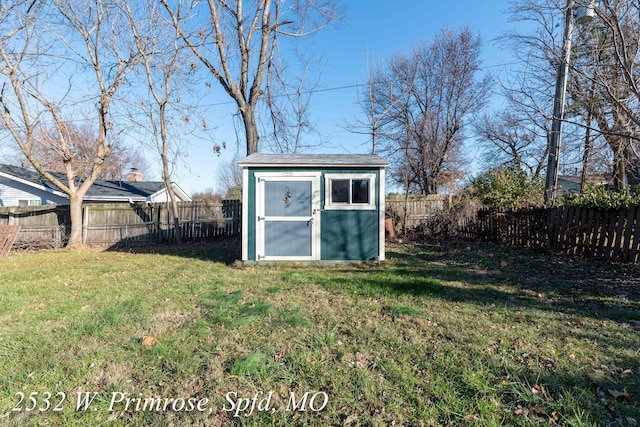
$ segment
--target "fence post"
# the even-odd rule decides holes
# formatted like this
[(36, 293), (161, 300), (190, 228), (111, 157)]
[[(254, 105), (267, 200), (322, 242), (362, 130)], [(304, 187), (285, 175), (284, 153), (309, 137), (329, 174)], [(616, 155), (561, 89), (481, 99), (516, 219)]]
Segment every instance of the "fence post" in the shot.
[(82, 241), (83, 245), (87, 245), (87, 236), (88, 230), (87, 228), (89, 224), (88, 225), (89, 211), (89, 207), (84, 205), (83, 210), (83, 216), (82, 237)]
[(161, 214), (162, 210), (160, 207), (159, 203), (155, 203), (154, 206), (157, 212), (156, 211), (157, 219), (157, 238), (159, 244), (162, 240), (161, 218)]
[(196, 242), (196, 224), (197, 212), (197, 208), (196, 206), (192, 204), (191, 206), (192, 218), (192, 241)]

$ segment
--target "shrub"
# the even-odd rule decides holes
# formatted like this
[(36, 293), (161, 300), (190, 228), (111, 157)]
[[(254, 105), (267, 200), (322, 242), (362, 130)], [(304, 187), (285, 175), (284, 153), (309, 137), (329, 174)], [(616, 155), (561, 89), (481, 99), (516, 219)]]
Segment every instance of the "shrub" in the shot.
[(640, 194), (632, 195), (627, 188), (622, 192), (615, 192), (609, 191), (603, 186), (588, 185), (582, 194), (569, 194), (564, 196), (564, 203), (567, 205), (584, 207), (585, 208), (593, 208), (607, 210), (616, 210), (636, 204), (640, 204)]
[(514, 208), (541, 205), (543, 202), (543, 183), (541, 178), (533, 176), (518, 168), (502, 166), (497, 168), (492, 168), (475, 178), (468, 189), (469, 194), (483, 205), (487, 207)]

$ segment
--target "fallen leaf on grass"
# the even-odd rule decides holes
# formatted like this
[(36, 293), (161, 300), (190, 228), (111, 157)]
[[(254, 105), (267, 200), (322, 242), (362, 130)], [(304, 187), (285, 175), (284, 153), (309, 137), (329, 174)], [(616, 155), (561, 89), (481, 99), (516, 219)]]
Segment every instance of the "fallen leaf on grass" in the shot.
[(631, 399), (626, 389), (626, 387), (622, 392), (612, 389), (608, 389), (609, 394), (613, 397), (618, 401), (629, 404), (631, 404)]
[(500, 265), (501, 268), (504, 268), (508, 266), (508, 263), (505, 261), (501, 261), (499, 265)]
[(343, 423), (343, 426), (349, 425), (350, 424), (358, 419), (358, 415), (354, 414), (350, 415), (349, 415)]
[(540, 395), (541, 391), (541, 385), (539, 384), (537, 384), (531, 388), (532, 393), (536, 396)]
[(123, 417), (124, 412), (123, 410), (119, 410), (111, 413), (108, 418), (108, 421), (114, 421), (118, 419)]
[(517, 416), (525, 416), (528, 414), (529, 410), (519, 405), (518, 407), (514, 408), (513, 412), (512, 410), (512, 415)]
[(540, 416), (547, 415), (546, 411), (538, 404), (529, 407), (530, 411), (534, 414), (538, 416)]
[(356, 363), (356, 367), (361, 368), (367, 367), (372, 356), (371, 354), (365, 353), (357, 352), (355, 356)]
[(356, 352), (356, 354), (346, 354), (342, 356), (341, 361), (346, 365), (352, 368), (356, 368), (360, 369), (369, 367), (370, 361), (373, 357), (373, 355), (366, 353)]
[(276, 362), (284, 358), (285, 357), (287, 353), (285, 348), (284, 348), (275, 356), (275, 360)]
[(636, 426), (637, 424), (637, 420), (634, 418), (630, 417), (626, 417), (626, 419), (627, 423), (631, 426)]
[(142, 340), (142, 345), (145, 346), (152, 346), (158, 343), (158, 340), (155, 338), (151, 336), (144, 336)]

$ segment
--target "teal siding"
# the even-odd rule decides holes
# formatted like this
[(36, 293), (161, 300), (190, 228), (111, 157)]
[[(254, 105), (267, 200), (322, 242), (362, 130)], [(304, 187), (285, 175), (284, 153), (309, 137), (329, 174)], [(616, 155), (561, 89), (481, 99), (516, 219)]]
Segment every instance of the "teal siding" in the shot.
[(256, 260), (256, 220), (257, 216), (256, 212), (256, 197), (255, 174), (255, 170), (249, 169), (249, 180), (248, 187), (249, 191), (248, 200), (248, 219), (247, 223), (248, 233), (248, 252), (247, 254), (248, 260)]
[(378, 210), (358, 211), (335, 210), (333, 211), (323, 211), (321, 221), (322, 225), (321, 234), (321, 260), (368, 260), (378, 256)]
[[(321, 216), (321, 260), (350, 261), (369, 260), (379, 256), (379, 218), (380, 196), (380, 174), (378, 168), (368, 169), (351, 169), (347, 168), (337, 169), (277, 168), (249, 168), (248, 199), (248, 219), (247, 223), (248, 241), (247, 256), (248, 260), (256, 260), (256, 195), (255, 172), (271, 172), (318, 171), (322, 172), (320, 184), (321, 206), (322, 211)], [(324, 210), (325, 200), (325, 175), (329, 174), (374, 173), (376, 177), (375, 200), (376, 210)]]
[(378, 256), (379, 242), (378, 235), (379, 231), (380, 181), (379, 169), (322, 169), (321, 189), (322, 205), (324, 209), (325, 199), (325, 174), (340, 174), (375, 173), (376, 178), (375, 199), (376, 210), (323, 210), (321, 220), (321, 259), (343, 261), (368, 260)]

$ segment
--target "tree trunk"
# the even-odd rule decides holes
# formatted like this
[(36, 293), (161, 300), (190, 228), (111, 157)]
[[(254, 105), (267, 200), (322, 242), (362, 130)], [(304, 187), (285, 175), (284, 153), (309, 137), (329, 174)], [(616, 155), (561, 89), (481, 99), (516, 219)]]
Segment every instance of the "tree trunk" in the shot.
[(625, 154), (624, 150), (622, 146), (623, 142), (623, 137), (615, 137), (619, 140), (615, 144), (611, 144), (614, 152), (613, 179), (613, 186), (615, 192), (619, 192), (624, 191), (625, 187), (626, 163)]
[(587, 125), (585, 133), (585, 140), (583, 156), (582, 163), (582, 169), (580, 183), (580, 194), (583, 194), (586, 188), (587, 180), (589, 172), (589, 163), (591, 152), (591, 117), (591, 110), (589, 110), (587, 121)]
[(168, 147), (166, 136), (163, 136), (163, 152), (161, 153), (161, 157), (163, 165), (163, 179), (168, 196), (169, 195), (167, 209), (173, 218), (174, 227), (176, 244), (182, 244), (182, 234), (180, 226), (180, 222), (179, 211), (177, 203), (177, 198), (172, 186), (167, 157)]
[(69, 195), (70, 209), (71, 231), (68, 242), (66, 246), (67, 249), (76, 250), (84, 248), (83, 237), (83, 211), (82, 206), (84, 198), (77, 195)]
[(166, 189), (169, 194), (170, 198), (169, 202), (171, 207), (171, 210), (173, 218), (175, 234), (176, 244), (181, 245), (182, 243), (182, 231), (180, 225), (180, 220), (179, 211), (175, 194), (172, 187), (170, 182)]
[(257, 129), (257, 125), (255, 117), (255, 110), (248, 106), (240, 111), (241, 113), (244, 124), (245, 129), (246, 139), (247, 155), (253, 154), (258, 152), (258, 142), (259, 138)]

